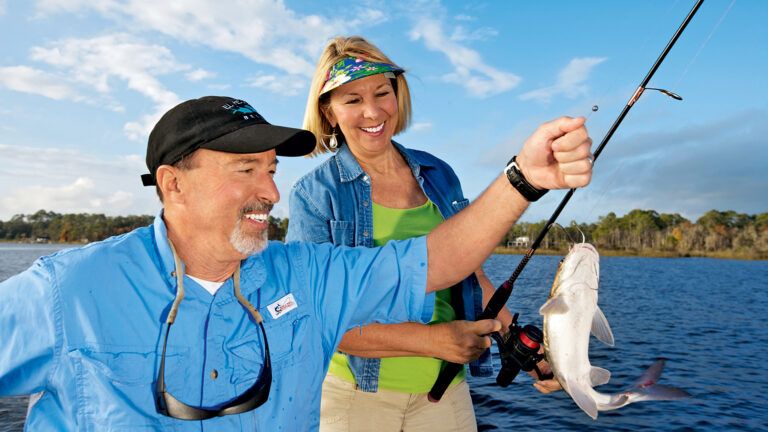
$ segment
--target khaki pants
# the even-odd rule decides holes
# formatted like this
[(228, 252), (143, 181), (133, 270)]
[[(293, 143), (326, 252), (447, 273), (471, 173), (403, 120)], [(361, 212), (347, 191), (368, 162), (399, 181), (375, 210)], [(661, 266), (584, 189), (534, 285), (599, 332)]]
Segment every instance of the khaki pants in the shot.
[(439, 403), (432, 403), (428, 401), (426, 394), (411, 394), (383, 390), (373, 393), (356, 390), (353, 384), (329, 374), (324, 381), (321, 404), (320, 432), (348, 432), (371, 431), (381, 432), (454, 431), (459, 432), (478, 431), (468, 385), (465, 380), (449, 388)]

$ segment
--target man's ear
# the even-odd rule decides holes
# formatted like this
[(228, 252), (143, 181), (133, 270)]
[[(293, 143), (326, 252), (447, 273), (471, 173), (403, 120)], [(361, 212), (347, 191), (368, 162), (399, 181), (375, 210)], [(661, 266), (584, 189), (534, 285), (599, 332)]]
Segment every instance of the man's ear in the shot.
[(177, 201), (180, 199), (181, 187), (180, 177), (181, 171), (170, 165), (161, 165), (156, 172), (156, 183), (162, 192), (164, 201)]

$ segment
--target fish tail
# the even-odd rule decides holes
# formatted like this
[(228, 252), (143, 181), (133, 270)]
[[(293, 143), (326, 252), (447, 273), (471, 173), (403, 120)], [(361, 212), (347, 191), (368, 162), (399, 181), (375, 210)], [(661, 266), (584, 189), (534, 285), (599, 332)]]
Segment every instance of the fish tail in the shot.
[(630, 389), (612, 397), (610, 403), (604, 408), (609, 409), (615, 409), (630, 403), (642, 401), (669, 400), (678, 400), (692, 396), (684, 390), (675, 387), (659, 384), (658, 382), (664, 369), (665, 359), (659, 359), (644, 372), (642, 376), (638, 379)]
[(676, 400), (686, 398), (692, 396), (684, 390), (675, 387), (658, 384), (653, 385), (636, 392), (642, 396), (637, 399), (637, 401), (666, 400)]

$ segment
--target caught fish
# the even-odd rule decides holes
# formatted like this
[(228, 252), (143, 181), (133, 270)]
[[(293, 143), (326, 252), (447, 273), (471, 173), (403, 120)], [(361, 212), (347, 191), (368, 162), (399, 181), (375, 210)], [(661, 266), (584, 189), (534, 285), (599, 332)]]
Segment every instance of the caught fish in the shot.
[(601, 393), (592, 388), (609, 382), (610, 371), (591, 365), (588, 351), (590, 333), (606, 344), (614, 346), (614, 338), (608, 322), (597, 304), (599, 275), (599, 256), (595, 247), (587, 243), (579, 243), (574, 245), (561, 263), (547, 302), (539, 309), (544, 318), (544, 346), (546, 357), (556, 379), (579, 407), (595, 420), (599, 411), (614, 410), (634, 402), (656, 400), (675, 400), (690, 396), (687, 392), (676, 388), (657, 384), (664, 366), (664, 360), (657, 361), (628, 389), (616, 394)]

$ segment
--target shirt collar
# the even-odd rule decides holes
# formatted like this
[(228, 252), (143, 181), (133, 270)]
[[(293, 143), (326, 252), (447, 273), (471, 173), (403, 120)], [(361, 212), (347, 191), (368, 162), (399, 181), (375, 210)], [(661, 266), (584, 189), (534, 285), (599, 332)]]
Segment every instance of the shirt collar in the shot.
[[(359, 163), (347, 145), (342, 145), (336, 153), (335, 158), (339, 170), (341, 182), (349, 182), (365, 174)], [(435, 167), (431, 161), (421, 157), (418, 153), (406, 148), (394, 141), (392, 142), (396, 149), (401, 153), (411, 169), (415, 177), (418, 178), (422, 169)]]
[[(169, 281), (171, 287), (175, 289), (176, 285), (175, 268), (175, 263), (168, 239), (167, 228), (163, 218), (163, 211), (161, 210), (156, 216), (153, 223), (153, 229), (156, 246), (164, 277)], [(266, 279), (266, 271), (263, 256), (266, 251), (251, 256), (241, 262), (241, 278), (242, 282), (240, 291), (244, 294), (249, 294), (254, 291), (264, 283)], [(224, 289), (229, 281), (219, 289)]]
[(155, 242), (164, 277), (171, 282), (175, 288), (175, 274), (173, 273), (175, 269), (175, 265), (173, 256), (168, 239), (167, 228), (163, 219), (163, 210), (160, 210), (158, 214), (155, 217), (153, 224), (153, 229)]
[(336, 153), (335, 158), (339, 172), (341, 182), (349, 182), (365, 174), (363, 170), (347, 145), (342, 145)]

